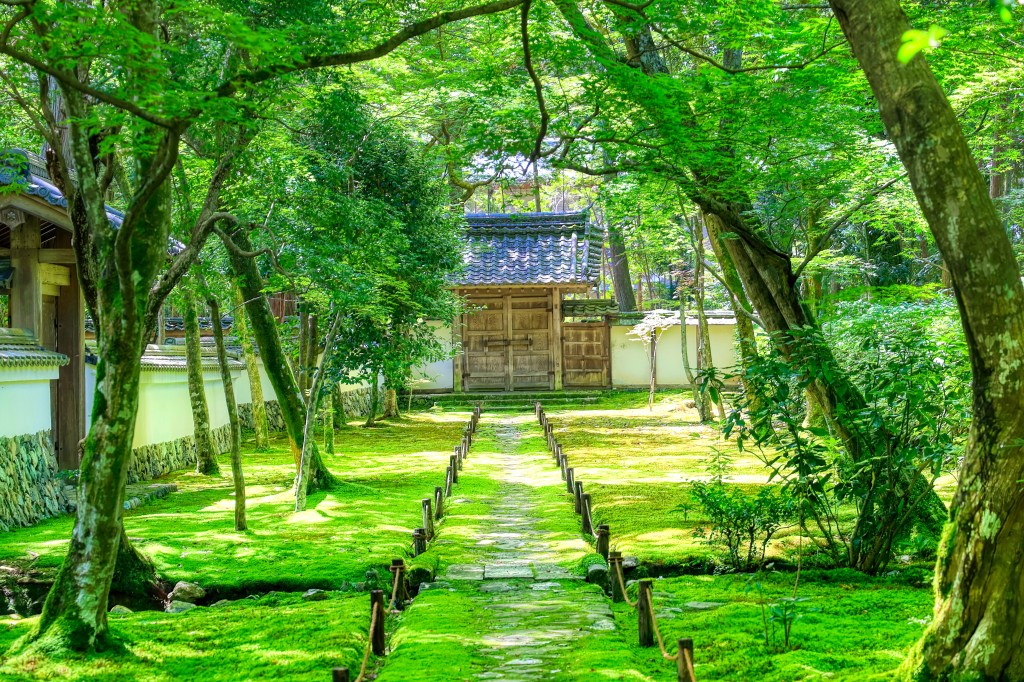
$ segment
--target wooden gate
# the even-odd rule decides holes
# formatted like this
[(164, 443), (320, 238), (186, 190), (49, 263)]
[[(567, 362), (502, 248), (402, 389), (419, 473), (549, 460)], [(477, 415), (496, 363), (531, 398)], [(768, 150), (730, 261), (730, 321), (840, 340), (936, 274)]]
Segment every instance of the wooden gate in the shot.
[(466, 315), (463, 331), (463, 391), (490, 390), (533, 390), (554, 388), (554, 347), (551, 294), (545, 294), (489, 296), (481, 295), (469, 297), (468, 304), (478, 309)]
[(610, 360), (610, 326), (604, 322), (588, 322), (584, 323), (563, 323), (563, 385), (567, 388), (605, 388), (610, 386), (611, 371)]

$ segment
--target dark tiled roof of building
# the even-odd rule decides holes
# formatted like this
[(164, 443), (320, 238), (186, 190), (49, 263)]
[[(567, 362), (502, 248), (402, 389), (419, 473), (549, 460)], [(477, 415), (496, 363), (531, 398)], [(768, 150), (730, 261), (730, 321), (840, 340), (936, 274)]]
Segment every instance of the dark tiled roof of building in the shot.
[[(165, 332), (184, 332), (184, 322), (182, 317), (164, 317), (164, 328)], [(211, 318), (199, 316), (199, 326), (201, 330), (210, 330), (213, 328)], [(231, 329), (234, 321), (234, 317), (225, 315), (221, 320), (221, 326), (222, 330), (227, 331)], [(85, 330), (90, 333), (95, 333), (95, 324), (91, 317), (87, 317), (84, 322)], [(0, 276), (2, 276), (2, 260), (0, 260)]]
[(455, 281), (460, 286), (554, 284), (593, 284), (597, 278), (600, 260), (601, 239), (594, 236), (586, 213), (525, 213), (521, 214), (467, 214), (467, 246), (464, 255), (465, 270)]
[(0, 328), (0, 368), (9, 369), (42, 368), (59, 367), (68, 364), (69, 359), (66, 355), (48, 350), (39, 344), (33, 334), (27, 330), (4, 328)]
[[(0, 153), (0, 184), (18, 186), (20, 190), (26, 194), (39, 197), (51, 205), (66, 209), (68, 204), (67, 199), (51, 180), (46, 169), (45, 162), (41, 157), (21, 149), (8, 149)], [(112, 224), (119, 227), (125, 217), (122, 212), (107, 206), (107, 216)]]

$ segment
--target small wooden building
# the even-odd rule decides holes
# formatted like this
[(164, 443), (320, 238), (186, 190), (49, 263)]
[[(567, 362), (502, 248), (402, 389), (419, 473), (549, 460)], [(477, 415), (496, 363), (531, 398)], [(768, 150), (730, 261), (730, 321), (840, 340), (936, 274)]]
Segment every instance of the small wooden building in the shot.
[(565, 324), (563, 308), (567, 295), (585, 296), (591, 293), (599, 276), (601, 237), (594, 235), (586, 213), (529, 213), (521, 214), (472, 214), (465, 216), (468, 224), (465, 269), (454, 289), (467, 299), (469, 309), (456, 328), (456, 338), (461, 338), (462, 352), (454, 364), (454, 391), (474, 391), (556, 390), (577, 387), (604, 387), (610, 385), (609, 332), (607, 322)]
[[(9, 319), (0, 321), (0, 326), (26, 330), (46, 349), (67, 356), (69, 361), (59, 368), (59, 376), (51, 383), (52, 430), (54, 445), (61, 468), (78, 467), (78, 442), (85, 435), (84, 386), (84, 300), (79, 286), (66, 199), (49, 178), (42, 158), (21, 150), (7, 150), (0, 164), (0, 185), (7, 186), (0, 194), (0, 295), (7, 295)], [(122, 214), (108, 208), (108, 219), (120, 225)]]

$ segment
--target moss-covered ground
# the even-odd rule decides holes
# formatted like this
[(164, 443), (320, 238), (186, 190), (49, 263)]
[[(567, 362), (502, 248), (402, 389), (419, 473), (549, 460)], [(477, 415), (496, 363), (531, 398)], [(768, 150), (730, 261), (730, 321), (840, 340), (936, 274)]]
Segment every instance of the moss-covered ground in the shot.
[[(112, 630), (125, 647), (119, 653), (81, 657), (44, 653), (0, 660), (0, 680), (324, 680), (333, 666), (359, 667), (369, 618), (364, 584), (372, 568), (384, 588), (391, 558), (408, 555), (410, 529), (421, 525), (420, 501), (442, 483), (444, 468), (468, 414), (423, 412), (376, 429), (346, 428), (335, 437), (338, 455), (325, 457), (342, 485), (310, 497), (307, 513), (292, 512), (292, 457), (282, 441), (267, 453), (245, 453), (250, 531), (236, 534), (231, 528), (232, 485), (226, 460), (217, 479), (180, 471), (161, 480), (178, 484), (178, 492), (125, 514), (128, 534), (168, 581), (195, 581), (212, 592), (205, 603), (224, 597), (235, 601), (176, 614), (148, 611), (110, 616)], [(847, 570), (803, 569), (800, 575), (798, 613), (787, 645), (778, 606), (794, 594), (793, 554), (798, 536), (787, 530), (772, 551), (779, 569), (755, 576), (710, 572), (721, 552), (692, 536), (701, 514), (690, 502), (686, 482), (703, 475), (702, 462), (714, 448), (727, 448), (712, 427), (699, 426), (683, 392), (665, 392), (650, 412), (643, 393), (612, 393), (593, 404), (549, 413), (559, 438), (594, 502), (595, 521), (612, 525), (612, 547), (640, 558), (642, 567), (627, 578), (655, 575), (654, 594), (661, 629), (672, 649), (679, 636), (695, 639), (698, 680), (756, 681), (890, 679), (908, 647), (920, 636), (932, 610), (929, 568), (924, 562), (896, 563), (890, 575), (872, 578)], [(373, 664), (381, 680), (674, 680), (674, 667), (656, 650), (637, 647), (636, 612), (625, 604), (611, 605), (597, 587), (578, 580), (583, 562), (593, 557), (532, 414), (487, 414), (434, 543), (413, 564), (441, 574), (438, 584), (421, 592), (403, 615), (388, 618), (389, 656)], [(46, 573), (59, 567), (73, 520), (62, 518), (0, 535), (0, 565)], [(554, 572), (549, 579), (457, 582), (444, 575), (465, 566), (492, 564), (519, 552)], [(752, 489), (768, 479), (758, 459), (734, 451), (732, 481)], [(30, 630), (36, 618), (5, 617), (0, 623), (0, 651)], [(331, 590), (324, 601), (302, 601), (301, 591), (313, 587)], [(493, 592), (480, 586), (496, 582), (505, 585)]]

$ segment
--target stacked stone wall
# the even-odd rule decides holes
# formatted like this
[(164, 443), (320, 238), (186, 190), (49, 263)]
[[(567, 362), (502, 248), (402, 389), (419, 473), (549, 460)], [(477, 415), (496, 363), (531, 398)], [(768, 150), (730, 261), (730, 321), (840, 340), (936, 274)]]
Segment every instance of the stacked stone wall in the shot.
[(16, 527), (32, 525), (44, 519), (65, 513), (71, 509), (68, 492), (73, 490), (67, 478), (60, 475), (50, 430), (45, 430), (37, 433), (11, 437), (0, 437), (0, 527), (6, 530)]

